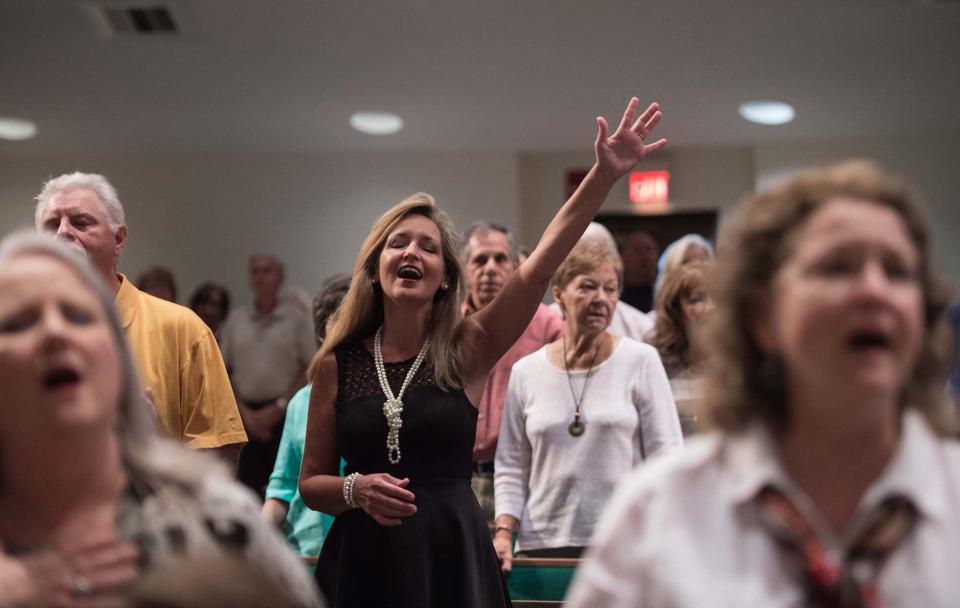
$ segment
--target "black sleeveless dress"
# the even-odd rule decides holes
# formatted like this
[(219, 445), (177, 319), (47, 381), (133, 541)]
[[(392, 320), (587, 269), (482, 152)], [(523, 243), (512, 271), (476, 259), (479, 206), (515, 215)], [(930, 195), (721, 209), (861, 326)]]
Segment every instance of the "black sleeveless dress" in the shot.
[[(337, 516), (326, 538), (316, 568), (317, 582), (332, 608), (396, 607), (401, 608), (495, 608), (510, 605), (488, 528), (470, 485), (477, 412), (461, 390), (446, 392), (435, 386), (429, 356), (423, 363), (403, 396), (404, 408), (399, 436), (401, 459), (397, 465), (389, 464), (386, 445), (387, 425), (382, 410), (385, 397), (377, 379), (373, 357), (361, 343), (341, 345), (335, 351), (338, 370), (338, 393), (336, 405), (336, 437), (338, 452), (346, 462), (345, 473), (388, 473), (398, 478), (410, 478), (409, 490), (414, 493), (417, 512), (395, 527), (382, 527), (360, 508)], [(385, 364), (392, 391), (397, 394), (413, 361)]]

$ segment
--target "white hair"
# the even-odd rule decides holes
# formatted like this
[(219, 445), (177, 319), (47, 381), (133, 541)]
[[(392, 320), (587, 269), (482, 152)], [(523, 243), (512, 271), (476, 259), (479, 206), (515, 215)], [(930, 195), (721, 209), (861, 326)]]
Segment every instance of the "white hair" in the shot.
[(688, 250), (692, 247), (699, 247), (705, 250), (711, 259), (714, 255), (714, 249), (712, 244), (700, 234), (690, 233), (683, 236), (669, 245), (663, 252), (658, 261), (658, 275), (655, 282), (655, 292), (659, 290), (663, 283), (667, 274), (671, 273), (677, 267), (681, 266)]
[(65, 174), (47, 181), (40, 193), (36, 198), (37, 202), (35, 212), (35, 225), (39, 230), (42, 216), (53, 197), (62, 192), (70, 189), (81, 188), (89, 190), (95, 193), (103, 206), (108, 220), (108, 224), (112, 232), (116, 233), (119, 227), (125, 225), (125, 216), (123, 207), (118, 198), (116, 190), (103, 175), (89, 173), (75, 172), (69, 174)]
[(608, 229), (603, 225), (597, 222), (591, 222), (586, 229), (580, 239), (581, 242), (587, 241), (596, 242), (606, 246), (618, 257), (620, 257), (615, 239)]
[(623, 288), (624, 282), (623, 278), (624, 270), (621, 257), (614, 238), (610, 231), (602, 224), (592, 220), (577, 243), (594, 243), (609, 250), (610, 254), (619, 262), (619, 274), (618, 279), (621, 291)]

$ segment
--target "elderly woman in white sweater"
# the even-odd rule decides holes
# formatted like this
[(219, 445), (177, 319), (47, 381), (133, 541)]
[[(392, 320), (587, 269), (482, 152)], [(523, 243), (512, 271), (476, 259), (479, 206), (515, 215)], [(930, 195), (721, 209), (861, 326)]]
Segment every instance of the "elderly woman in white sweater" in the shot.
[(620, 293), (621, 260), (604, 246), (584, 241), (575, 248), (555, 273), (553, 294), (563, 314), (565, 325), (563, 337), (516, 363), (511, 374), (495, 462), (496, 527), (494, 544), (506, 572), (512, 568), (514, 532), (518, 533), (516, 550), (531, 557), (577, 557), (588, 543), (601, 512), (617, 483), (646, 458), (681, 447), (682, 435), (667, 376), (654, 348), (628, 338), (615, 337), (607, 331)]

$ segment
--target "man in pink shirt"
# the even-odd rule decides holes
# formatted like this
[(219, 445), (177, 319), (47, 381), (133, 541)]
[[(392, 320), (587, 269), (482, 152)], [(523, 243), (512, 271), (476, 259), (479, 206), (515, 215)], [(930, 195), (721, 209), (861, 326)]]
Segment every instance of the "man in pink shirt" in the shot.
[[(515, 362), (560, 337), (564, 325), (559, 316), (541, 304), (524, 333), (496, 364), (489, 376), (480, 400), (476, 436), (473, 451), (474, 466), (473, 489), (489, 523), (494, 520), (493, 466), (505, 396), (512, 367)], [(514, 236), (505, 226), (491, 221), (482, 220), (472, 224), (464, 234), (463, 259), (469, 285), (469, 297), (463, 306), (464, 314), (475, 312), (494, 300), (518, 265), (518, 250)]]

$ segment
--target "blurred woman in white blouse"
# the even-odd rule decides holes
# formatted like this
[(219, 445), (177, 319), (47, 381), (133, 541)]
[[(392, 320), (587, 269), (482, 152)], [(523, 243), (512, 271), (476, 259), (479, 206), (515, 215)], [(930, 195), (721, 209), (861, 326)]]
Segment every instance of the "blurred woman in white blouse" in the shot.
[(565, 322), (563, 337), (515, 363), (509, 383), (495, 462), (496, 529), (494, 543), (505, 571), (511, 568), (513, 553), (512, 533), (517, 532), (517, 551), (532, 557), (577, 557), (589, 542), (601, 512), (617, 483), (646, 458), (681, 447), (682, 436), (667, 377), (656, 351), (648, 345), (626, 338), (615, 337), (607, 331), (620, 293), (621, 262), (618, 256), (603, 244), (587, 241), (579, 243), (555, 273), (553, 292)]
[(943, 392), (948, 335), (942, 315), (948, 300), (931, 264), (927, 226), (917, 202), (901, 183), (869, 163), (853, 162), (802, 175), (747, 203), (720, 253), (707, 399), (719, 432), (692, 439), (682, 454), (655, 462), (621, 486), (598, 528), (595, 544), (577, 575), (566, 606), (692, 606), (960, 606), (960, 517), (960, 450), (948, 436), (953, 427)]

